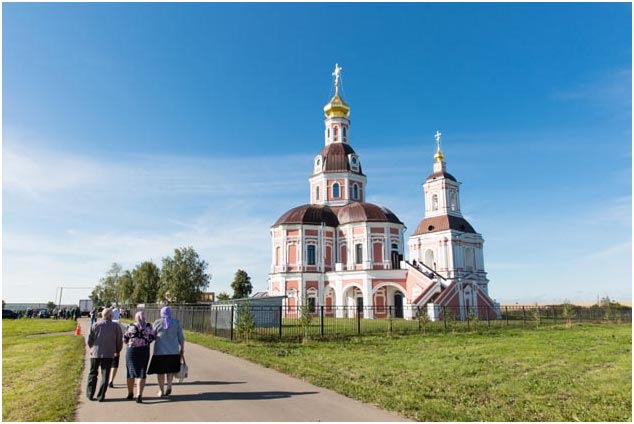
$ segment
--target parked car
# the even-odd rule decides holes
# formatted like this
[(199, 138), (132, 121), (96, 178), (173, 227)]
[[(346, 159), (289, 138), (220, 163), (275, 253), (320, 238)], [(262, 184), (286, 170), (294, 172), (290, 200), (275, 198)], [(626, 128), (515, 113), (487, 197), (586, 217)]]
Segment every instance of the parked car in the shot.
[(2, 318), (5, 319), (16, 319), (18, 318), (18, 314), (12, 310), (4, 309), (2, 311)]
[(37, 315), (40, 318), (50, 318), (50, 312), (46, 309), (40, 309)]

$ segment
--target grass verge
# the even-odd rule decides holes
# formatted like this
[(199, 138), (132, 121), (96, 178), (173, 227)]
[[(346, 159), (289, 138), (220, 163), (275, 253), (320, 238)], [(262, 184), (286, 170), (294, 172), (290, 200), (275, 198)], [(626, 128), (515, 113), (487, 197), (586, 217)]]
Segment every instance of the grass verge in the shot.
[(84, 356), (84, 338), (70, 335), (39, 337), (25, 337), (29, 335), (52, 333), (75, 330), (76, 325), (75, 321), (59, 321), (43, 319), (22, 319), (18, 320), (4, 320), (2, 324), (2, 421), (73, 421)]
[(419, 421), (632, 421), (632, 354), (631, 325), (604, 325), (582, 324), (572, 328), (552, 327), (531, 330), (509, 329), (467, 333), (399, 336), (366, 336), (340, 341), (309, 342), (304, 344), (254, 341), (248, 346), (242, 343), (234, 343), (205, 334), (186, 332), (187, 341), (239, 356), (351, 397)]

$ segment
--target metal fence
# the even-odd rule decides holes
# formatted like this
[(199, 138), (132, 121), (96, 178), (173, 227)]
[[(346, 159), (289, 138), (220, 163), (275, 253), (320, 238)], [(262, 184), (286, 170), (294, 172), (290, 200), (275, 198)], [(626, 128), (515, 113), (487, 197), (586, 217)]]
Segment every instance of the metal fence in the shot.
[[(490, 328), (528, 328), (577, 323), (632, 323), (632, 309), (627, 307), (567, 307), (562, 305), (533, 307), (519, 306), (501, 307), (498, 311), (491, 308), (440, 308), (436, 321), (429, 321), (426, 308), (408, 307), (396, 308), (392, 307), (320, 306), (311, 311), (297, 307), (249, 306), (247, 315), (241, 307), (233, 305), (212, 306), (206, 305), (171, 305), (172, 316), (178, 319), (184, 329), (205, 333), (233, 340), (242, 338), (241, 328), (249, 315), (254, 325), (250, 338), (296, 340), (304, 337), (321, 338), (343, 337), (366, 334), (458, 332)], [(148, 322), (159, 318), (160, 305), (146, 305), (144, 308)]]

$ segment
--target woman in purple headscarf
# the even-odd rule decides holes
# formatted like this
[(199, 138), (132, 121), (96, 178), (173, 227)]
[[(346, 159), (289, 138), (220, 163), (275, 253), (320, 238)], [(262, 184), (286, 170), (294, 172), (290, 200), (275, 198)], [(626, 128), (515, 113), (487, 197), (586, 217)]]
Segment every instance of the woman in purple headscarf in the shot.
[[(156, 334), (156, 341), (152, 358), (149, 368), (148, 374), (157, 374), (159, 389), (158, 397), (169, 396), (172, 390), (172, 383), (175, 373), (179, 372), (180, 368), (181, 358), (184, 354), (184, 338), (182, 328), (178, 320), (171, 317), (171, 309), (168, 305), (161, 309), (160, 314), (161, 318), (154, 322), (153, 327)], [(164, 387), (166, 376), (167, 378), (167, 387)]]
[(146, 372), (150, 355), (150, 344), (155, 338), (155, 333), (151, 324), (146, 322), (144, 312), (140, 311), (135, 314), (135, 321), (129, 325), (123, 336), (124, 341), (126, 344), (126, 356), (128, 400), (135, 398), (133, 393), (135, 378), (137, 382), (137, 391), (136, 402), (142, 403), (142, 396), (146, 378)]

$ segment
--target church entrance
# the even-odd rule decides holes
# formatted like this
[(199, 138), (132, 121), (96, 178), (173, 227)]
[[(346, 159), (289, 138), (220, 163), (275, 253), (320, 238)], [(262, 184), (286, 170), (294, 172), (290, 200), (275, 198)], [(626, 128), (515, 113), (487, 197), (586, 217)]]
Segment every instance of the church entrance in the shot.
[(394, 317), (397, 318), (403, 318), (403, 294), (402, 294), (398, 292), (394, 295)]

